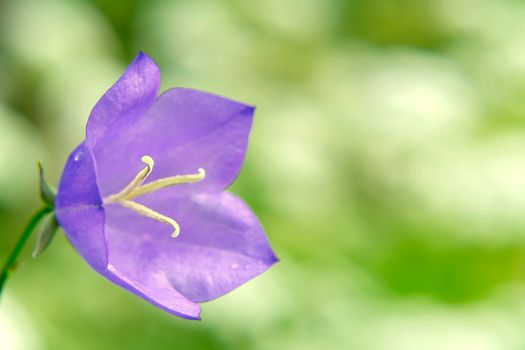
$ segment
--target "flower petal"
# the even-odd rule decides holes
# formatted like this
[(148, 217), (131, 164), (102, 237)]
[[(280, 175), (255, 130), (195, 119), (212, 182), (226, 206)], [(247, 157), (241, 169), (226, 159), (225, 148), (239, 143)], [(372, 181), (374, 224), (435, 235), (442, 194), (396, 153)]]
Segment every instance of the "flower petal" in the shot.
[[(265, 271), (277, 261), (259, 222), (248, 206), (240, 199), (229, 193), (203, 194), (178, 200), (159, 201), (159, 197), (151, 197), (143, 203), (163, 214), (174, 217), (181, 226), (181, 235), (175, 239), (170, 237), (171, 227), (140, 215), (119, 205), (106, 206), (106, 229), (110, 264), (126, 272), (130, 278), (136, 281), (143, 279), (144, 270), (153, 271), (154, 276), (162, 276), (182, 295), (194, 302), (208, 301), (226, 293)], [(129, 259), (135, 259), (136, 263), (132, 263)]]
[[(113, 133), (113, 137), (104, 141), (104, 146), (93, 150), (97, 164), (101, 193), (106, 196), (116, 193), (126, 186), (142, 166), (140, 160), (143, 155), (150, 155), (155, 161), (155, 168), (148, 181), (176, 175), (196, 173), (199, 168), (204, 168), (206, 172), (206, 179), (199, 183), (164, 190), (173, 193), (202, 191), (211, 192), (219, 192), (228, 187), (238, 175), (244, 159), (253, 118), (254, 107), (215, 95), (195, 90), (181, 88), (169, 90), (160, 96), (153, 107), (142, 117), (132, 121), (128, 125)], [(124, 176), (114, 176), (117, 172)]]
[(96, 180), (96, 174), (91, 153), (83, 142), (71, 154), (66, 164), (58, 190), (55, 206), (57, 219), (75, 248), (91, 266), (99, 272), (106, 269), (107, 263), (107, 256), (104, 232), (104, 211), (101, 205), (101, 201)]
[[(107, 262), (108, 253), (105, 232), (105, 212), (102, 206), (96, 180), (96, 172), (90, 151), (83, 142), (70, 156), (64, 170), (57, 195), (55, 211), (58, 221), (75, 248), (86, 261), (98, 272), (116, 284), (125, 288), (167, 311), (182, 317), (193, 319), (199, 319), (200, 307), (178, 293), (162, 276), (142, 267), (140, 278), (136, 281), (127, 277), (126, 273), (117, 269)], [(143, 262), (135, 259), (133, 253), (129, 251), (127, 264), (132, 265), (140, 264)]]
[[(265, 271), (278, 261), (271, 247), (259, 221), (253, 212), (241, 199), (230, 193), (225, 192), (215, 195), (202, 195), (193, 196), (193, 204), (179, 219), (182, 231), (177, 253), (174, 257), (176, 265), (171, 274), (171, 282), (182, 294), (195, 301), (200, 302), (207, 301), (218, 297), (236, 288)], [(166, 210), (171, 215), (177, 215), (177, 213)]]
[(200, 306), (185, 297), (172, 287), (166, 275), (161, 271), (155, 271), (150, 269), (150, 262), (139, 259), (130, 250), (129, 254), (120, 256), (126, 261), (120, 260), (123, 265), (119, 268), (110, 263), (108, 266), (108, 273), (107, 277), (115, 283), (141, 297), (160, 308), (177, 316), (189, 319), (200, 320)]
[(142, 115), (154, 102), (160, 86), (160, 70), (153, 60), (148, 56), (142, 52), (140, 52), (116, 83), (108, 90), (95, 106), (92, 111), (87, 124), (87, 143), (90, 147), (94, 147), (107, 137), (111, 137), (107, 131), (118, 129), (121, 123), (130, 123), (133, 119)]

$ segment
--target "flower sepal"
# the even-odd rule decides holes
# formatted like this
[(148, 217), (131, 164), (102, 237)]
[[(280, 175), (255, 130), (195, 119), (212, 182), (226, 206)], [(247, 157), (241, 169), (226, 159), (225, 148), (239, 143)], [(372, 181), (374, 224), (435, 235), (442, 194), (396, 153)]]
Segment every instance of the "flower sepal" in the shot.
[(36, 231), (36, 243), (32, 253), (33, 259), (38, 256), (49, 246), (60, 226), (55, 216), (54, 209), (57, 192), (54, 186), (50, 185), (45, 178), (42, 164), (39, 160), (38, 165), (39, 176), (40, 196), (44, 203), (45, 207), (49, 208), (49, 212), (44, 216), (38, 224)]
[(43, 167), (41, 162), (39, 160), (38, 164), (39, 176), (40, 192), (40, 196), (43, 202), (50, 207), (54, 209), (57, 192), (56, 188), (49, 184), (45, 179)]
[(33, 258), (35, 258), (41, 254), (44, 250), (48, 248), (60, 226), (57, 221), (54, 212), (51, 212), (45, 216), (40, 224), (37, 229), (36, 234), (36, 244), (32, 253)]

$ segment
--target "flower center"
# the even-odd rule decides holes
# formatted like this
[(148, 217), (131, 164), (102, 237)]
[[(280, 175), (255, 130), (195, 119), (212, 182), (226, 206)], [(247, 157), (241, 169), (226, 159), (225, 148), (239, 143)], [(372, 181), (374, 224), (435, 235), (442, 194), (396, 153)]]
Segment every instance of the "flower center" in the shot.
[(156, 191), (160, 189), (177, 185), (198, 182), (205, 178), (205, 169), (199, 168), (197, 174), (178, 175), (159, 179), (143, 185), (143, 183), (152, 172), (154, 165), (154, 161), (152, 157), (146, 155), (141, 158), (141, 161), (146, 164), (146, 167), (140, 171), (130, 183), (122, 190), (116, 194), (111, 195), (103, 199), (103, 204), (108, 204), (117, 203), (142, 215), (166, 224), (172, 226), (174, 230), (172, 234), (173, 239), (180, 234), (180, 226), (175, 220), (167, 216), (161, 214), (143, 205), (132, 200), (135, 198)]

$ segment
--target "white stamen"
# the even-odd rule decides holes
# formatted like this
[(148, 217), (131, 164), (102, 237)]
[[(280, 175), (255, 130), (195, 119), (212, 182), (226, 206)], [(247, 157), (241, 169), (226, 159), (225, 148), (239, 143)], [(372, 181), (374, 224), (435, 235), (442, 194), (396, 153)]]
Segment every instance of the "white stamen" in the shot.
[(103, 199), (103, 203), (108, 204), (117, 203), (142, 215), (172, 226), (174, 230), (172, 237), (177, 237), (180, 233), (180, 226), (175, 220), (159, 213), (147, 207), (132, 200), (134, 198), (156, 191), (160, 189), (177, 185), (199, 182), (205, 178), (205, 169), (199, 168), (197, 174), (177, 175), (172, 177), (162, 178), (143, 185), (143, 183), (152, 172), (154, 165), (154, 161), (152, 157), (145, 155), (141, 159), (147, 166), (139, 172), (131, 182), (122, 190), (116, 194), (111, 195)]

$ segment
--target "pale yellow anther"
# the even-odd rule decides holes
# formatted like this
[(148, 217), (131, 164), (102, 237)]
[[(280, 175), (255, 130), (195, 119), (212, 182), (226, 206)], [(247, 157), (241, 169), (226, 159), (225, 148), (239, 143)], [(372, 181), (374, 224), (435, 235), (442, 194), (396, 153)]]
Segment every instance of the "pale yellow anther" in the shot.
[(180, 226), (175, 220), (159, 213), (139, 203), (132, 201), (132, 199), (158, 190), (164, 188), (182, 184), (194, 183), (200, 181), (205, 178), (205, 170), (201, 168), (198, 169), (198, 173), (185, 175), (177, 175), (172, 177), (162, 178), (143, 185), (144, 182), (152, 172), (155, 163), (152, 157), (145, 155), (141, 159), (147, 166), (139, 172), (131, 182), (122, 190), (116, 194), (111, 195), (103, 199), (104, 204), (117, 203), (134, 211), (142, 215), (163, 223), (167, 224), (173, 227), (172, 237), (177, 237), (180, 233)]

